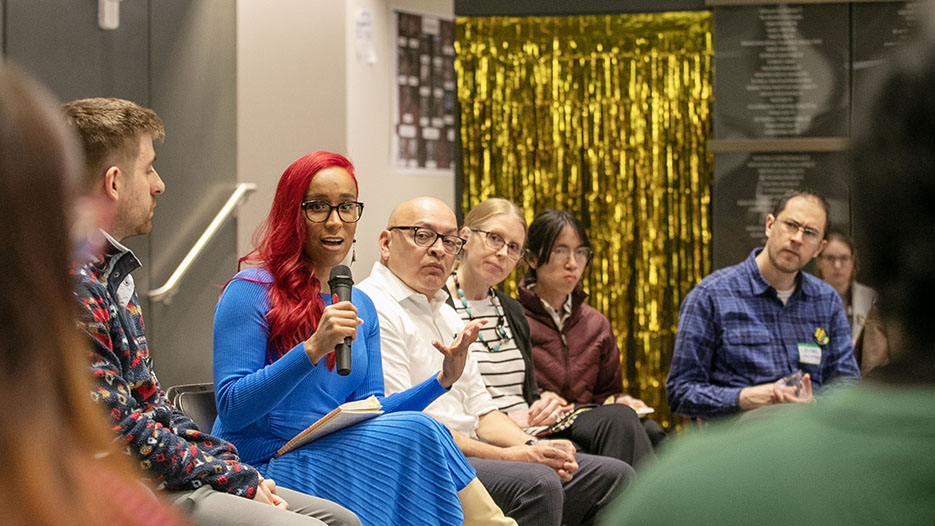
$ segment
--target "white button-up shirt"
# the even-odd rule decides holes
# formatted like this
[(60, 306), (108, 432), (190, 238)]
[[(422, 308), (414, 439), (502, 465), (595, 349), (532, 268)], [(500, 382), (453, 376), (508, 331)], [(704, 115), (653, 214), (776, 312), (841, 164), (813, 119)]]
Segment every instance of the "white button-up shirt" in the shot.
[[(408, 286), (381, 263), (376, 262), (369, 277), (356, 286), (371, 298), (379, 315), (382, 359), (386, 394), (402, 391), (420, 383), (441, 370), (444, 357), (431, 343), (434, 339), (445, 345), (450, 345), (455, 335), (464, 328), (464, 324), (453, 308), (446, 303), (447, 294), (438, 290), (431, 300)], [(469, 353), (462, 376), (453, 385), (451, 389), (426, 408), (426, 412), (450, 428), (468, 437), (475, 438), (479, 416), (497, 409), (486, 388), (473, 356)]]

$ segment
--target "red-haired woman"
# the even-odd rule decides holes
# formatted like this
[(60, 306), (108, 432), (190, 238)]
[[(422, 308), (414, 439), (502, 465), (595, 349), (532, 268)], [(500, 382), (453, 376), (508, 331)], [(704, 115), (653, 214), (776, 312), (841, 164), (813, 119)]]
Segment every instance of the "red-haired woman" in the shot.
[[(443, 426), (420, 412), (460, 377), (468, 348), (480, 325), (470, 325), (450, 347), (435, 343), (446, 358), (441, 372), (407, 391), (384, 397), (378, 318), (371, 300), (355, 287), (351, 301), (334, 302), (327, 282), (331, 269), (343, 261), (351, 247), (364, 204), (357, 202), (358, 190), (353, 165), (341, 155), (317, 151), (294, 162), (281, 176), (270, 214), (258, 233), (258, 247), (239, 262), (253, 266), (236, 274), (223, 293), (216, 310), (214, 332), (214, 373), (219, 416), (213, 433), (236, 443), (243, 459), (283, 486), (334, 501), (354, 511), (366, 525), (431, 524), (516, 524), (504, 518)], [(380, 399), (385, 414), (319, 439), (279, 457), (273, 454), (296, 434), (345, 401), (363, 400), (373, 394)], [(334, 347), (346, 337), (353, 338), (351, 374), (342, 377), (335, 369)]]

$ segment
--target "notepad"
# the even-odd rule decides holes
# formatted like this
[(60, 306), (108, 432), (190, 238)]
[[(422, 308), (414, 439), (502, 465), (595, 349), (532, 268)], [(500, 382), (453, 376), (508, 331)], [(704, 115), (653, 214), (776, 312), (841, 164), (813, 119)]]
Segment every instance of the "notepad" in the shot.
[(356, 424), (376, 417), (384, 412), (378, 399), (372, 395), (366, 399), (344, 403), (328, 413), (291, 439), (276, 452), (275, 457), (277, 458), (297, 448), (305, 445), (315, 440)]

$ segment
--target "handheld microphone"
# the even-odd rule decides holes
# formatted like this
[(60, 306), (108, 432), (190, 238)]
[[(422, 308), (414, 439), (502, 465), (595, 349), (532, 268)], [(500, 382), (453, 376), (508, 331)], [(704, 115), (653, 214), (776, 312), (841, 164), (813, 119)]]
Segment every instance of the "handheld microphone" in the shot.
[[(353, 280), (349, 267), (345, 265), (337, 265), (331, 269), (330, 276), (328, 284), (332, 294), (337, 296), (338, 301), (351, 301)], [(351, 370), (351, 337), (345, 337), (345, 339), (335, 347), (336, 361), (338, 374), (344, 376), (350, 374)]]

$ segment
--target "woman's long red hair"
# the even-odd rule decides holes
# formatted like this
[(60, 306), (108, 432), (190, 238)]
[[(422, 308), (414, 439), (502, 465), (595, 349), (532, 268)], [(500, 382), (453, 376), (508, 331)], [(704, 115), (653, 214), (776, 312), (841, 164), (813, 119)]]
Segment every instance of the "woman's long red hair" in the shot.
[(267, 353), (271, 360), (276, 360), (300, 342), (306, 340), (317, 327), (324, 305), (319, 295), (321, 288), (319, 279), (328, 278), (315, 276), (312, 263), (303, 251), (307, 227), (301, 208), (305, 193), (314, 176), (326, 168), (339, 167), (348, 171), (357, 189), (357, 182), (351, 162), (340, 154), (318, 151), (307, 155), (295, 161), (283, 172), (276, 191), (271, 211), (254, 236), (255, 249), (239, 260), (238, 269), (245, 265), (265, 268), (271, 273), (273, 280), (269, 294), (270, 309), (267, 315), (270, 331)]

